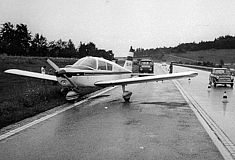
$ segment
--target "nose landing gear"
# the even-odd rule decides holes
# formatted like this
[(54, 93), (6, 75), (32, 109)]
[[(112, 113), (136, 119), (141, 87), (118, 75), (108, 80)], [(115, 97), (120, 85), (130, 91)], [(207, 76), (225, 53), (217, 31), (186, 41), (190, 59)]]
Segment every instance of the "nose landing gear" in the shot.
[(78, 92), (76, 92), (72, 90), (70, 92), (69, 90), (66, 96), (66, 100), (71, 102), (74, 101), (79, 98), (79, 96)]

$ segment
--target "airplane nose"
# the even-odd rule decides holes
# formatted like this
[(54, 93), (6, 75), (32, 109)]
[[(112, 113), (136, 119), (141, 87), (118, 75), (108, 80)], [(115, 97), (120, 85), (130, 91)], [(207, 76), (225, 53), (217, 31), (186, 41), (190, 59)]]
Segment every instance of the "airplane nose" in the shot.
[(58, 74), (65, 74), (67, 72), (63, 69), (62, 69), (58, 71)]
[(56, 72), (56, 76), (60, 76), (66, 74), (66, 71), (64, 69), (60, 69), (60, 70)]

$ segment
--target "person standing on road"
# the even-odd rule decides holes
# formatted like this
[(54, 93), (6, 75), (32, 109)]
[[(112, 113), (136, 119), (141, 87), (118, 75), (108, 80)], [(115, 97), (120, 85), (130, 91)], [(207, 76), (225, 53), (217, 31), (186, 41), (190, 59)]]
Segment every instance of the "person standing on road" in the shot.
[(169, 71), (170, 74), (173, 73), (173, 64), (171, 63), (170, 62)]
[(46, 73), (46, 66), (42, 66), (44, 67), (41, 67), (41, 73), (44, 74)]

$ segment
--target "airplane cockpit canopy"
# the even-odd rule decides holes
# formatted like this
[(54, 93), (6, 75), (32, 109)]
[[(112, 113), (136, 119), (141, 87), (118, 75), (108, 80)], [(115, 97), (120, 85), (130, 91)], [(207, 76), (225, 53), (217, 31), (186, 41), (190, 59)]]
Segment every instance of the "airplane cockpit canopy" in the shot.
[(73, 68), (89, 70), (93, 70), (97, 68), (97, 60), (95, 58), (91, 57), (85, 57), (78, 60), (78, 61), (71, 66)]
[(104, 59), (95, 57), (85, 57), (78, 60), (78, 61), (71, 66), (71, 68), (75, 68), (85, 70), (107, 70), (112, 71), (113, 66), (112, 65), (111, 63), (107, 63), (109, 62)]

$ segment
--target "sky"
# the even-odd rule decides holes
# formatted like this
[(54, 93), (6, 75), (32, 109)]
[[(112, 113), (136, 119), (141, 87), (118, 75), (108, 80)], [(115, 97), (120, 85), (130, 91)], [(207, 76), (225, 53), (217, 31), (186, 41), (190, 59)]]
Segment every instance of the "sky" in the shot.
[(21, 23), (26, 24), (33, 36), (37, 33), (42, 34), (49, 41), (57, 40), (61, 39), (67, 41), (71, 39), (77, 48), (80, 42), (86, 43), (93, 42), (98, 49), (112, 50), (115, 56), (125, 56), (129, 50), (130, 46), (134, 48), (142, 48), (146, 49), (162, 47), (174, 47), (181, 43), (197, 42), (204, 41), (212, 41), (220, 36), (228, 35), (235, 36), (235, 0), (0, 0), (0, 24), (10, 22), (15, 25)]

